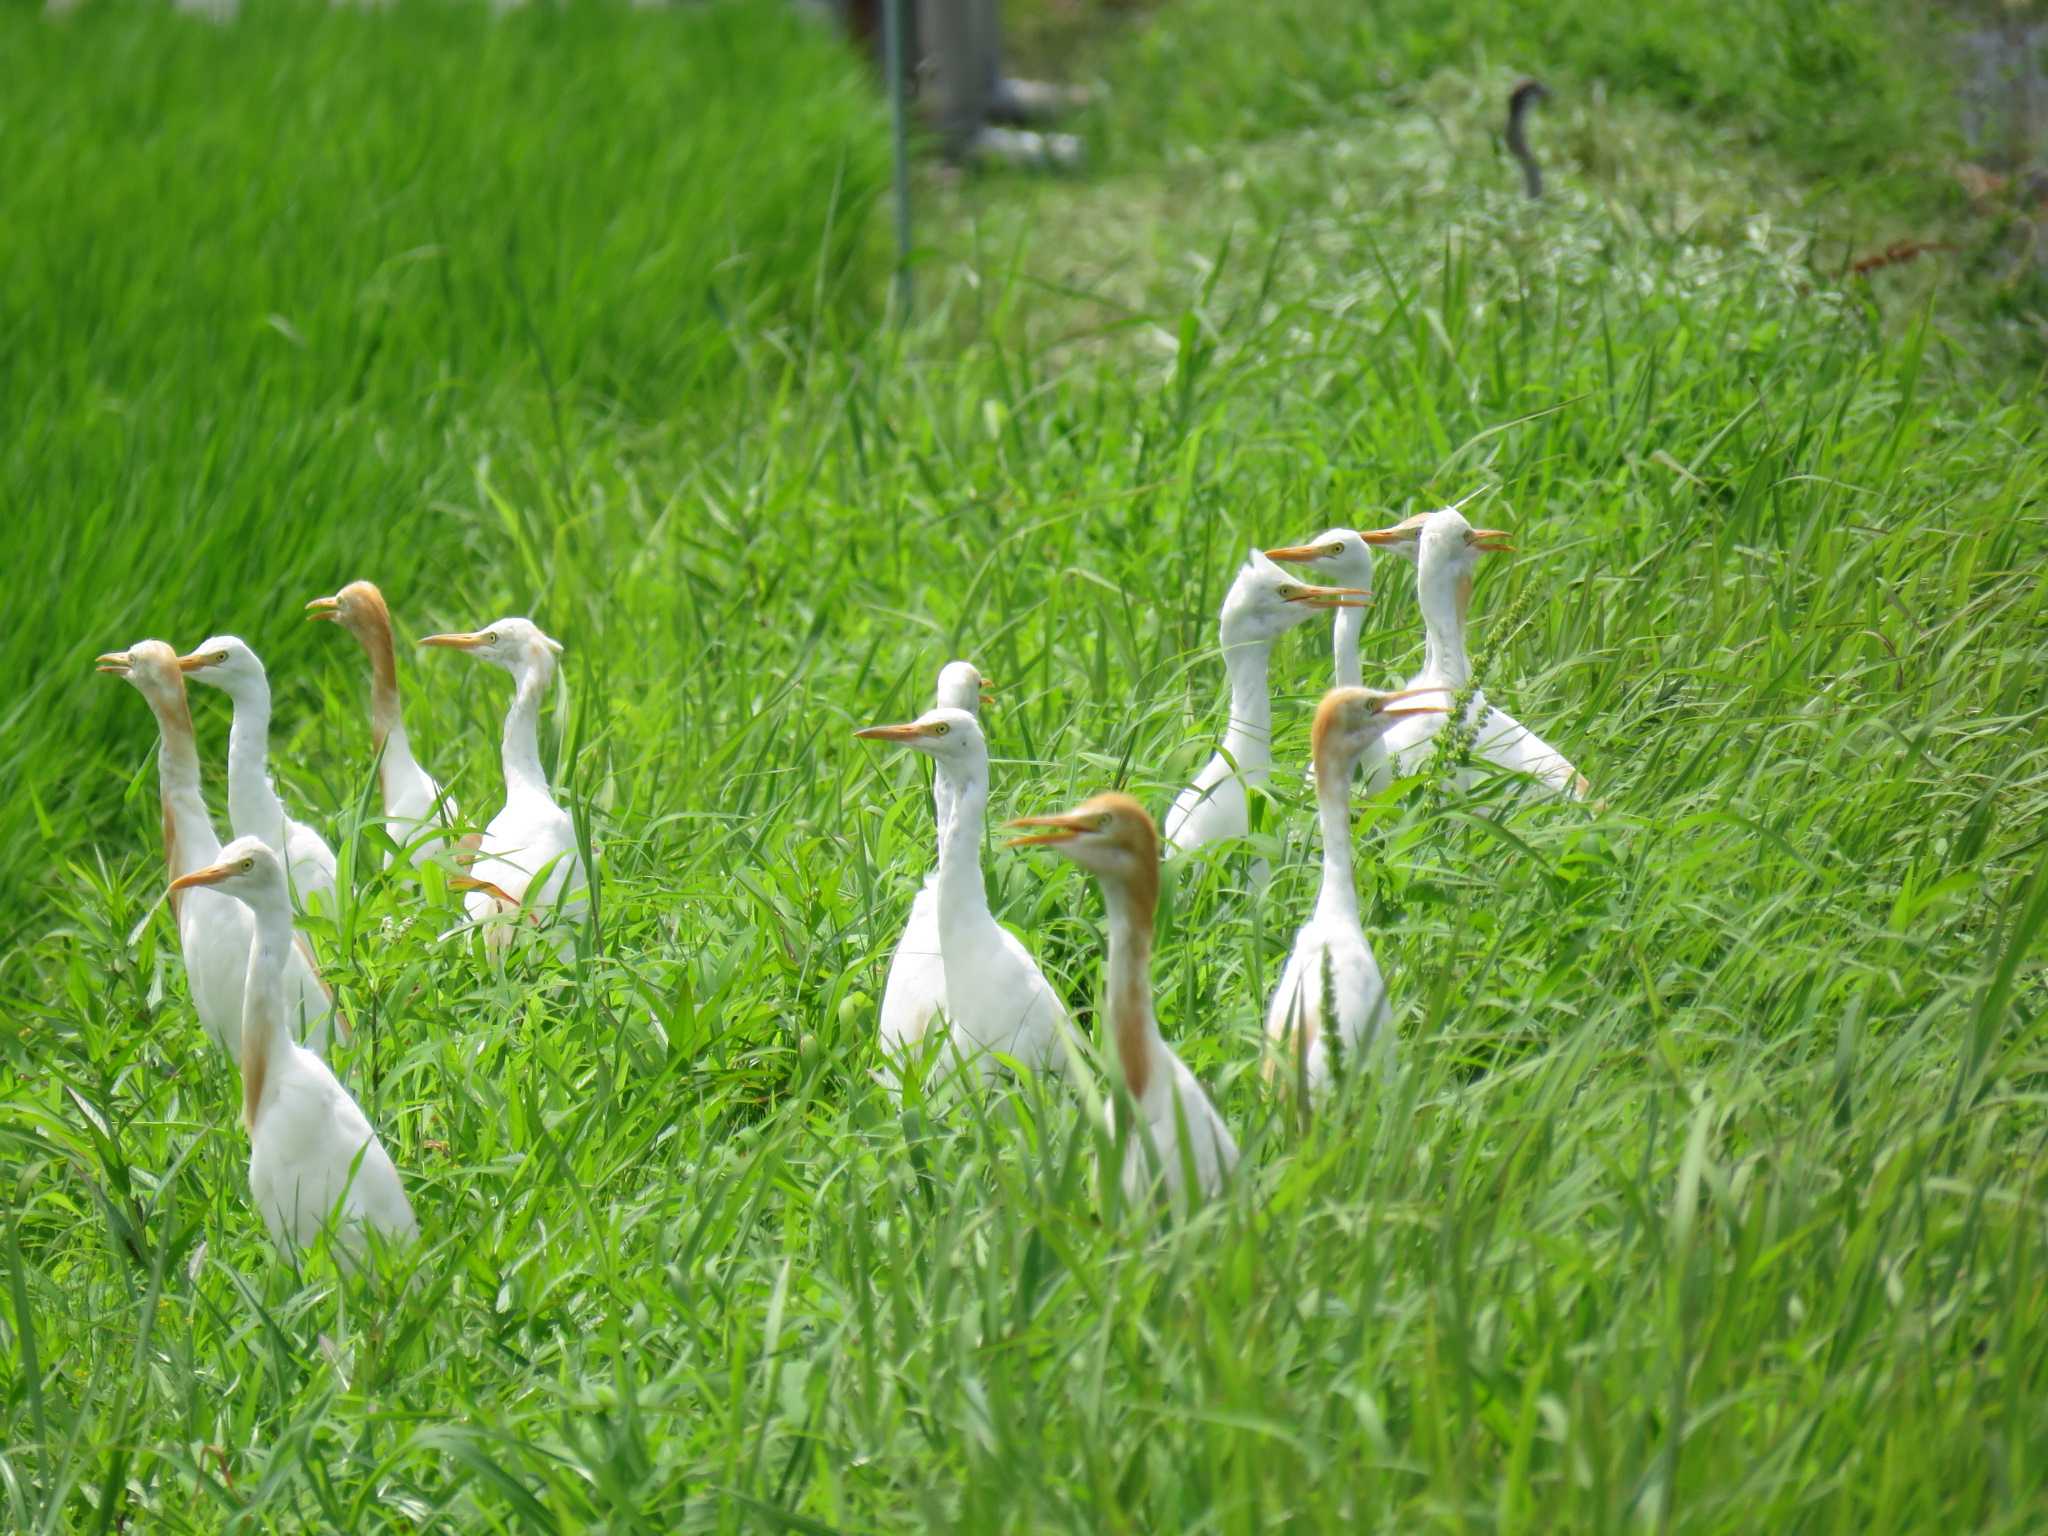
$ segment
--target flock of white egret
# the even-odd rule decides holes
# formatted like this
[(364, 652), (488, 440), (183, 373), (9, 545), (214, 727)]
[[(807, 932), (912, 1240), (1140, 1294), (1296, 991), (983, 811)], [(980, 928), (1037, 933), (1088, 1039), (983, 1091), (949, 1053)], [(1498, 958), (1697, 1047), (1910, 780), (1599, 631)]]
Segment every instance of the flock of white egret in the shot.
[[(1369, 532), (1333, 528), (1307, 544), (1250, 552), (1223, 601), (1219, 635), (1229, 686), (1229, 718), (1220, 748), (1172, 804), (1165, 822), (1165, 851), (1178, 855), (1249, 833), (1249, 794), (1272, 774), (1269, 656), (1280, 635), (1333, 609), (1336, 686), (1321, 698), (1311, 729), (1311, 755), (1323, 849), (1322, 884), (1268, 1006), (1269, 1068), (1312, 1096), (1327, 1090), (1338, 1062), (1389, 1051), (1387, 992), (1360, 918), (1351, 854), (1350, 789), (1361, 770), (1372, 790), (1417, 770), (1460, 699), (1474, 761), (1460, 776), (1508, 771), (1546, 793), (1580, 799), (1588, 786), (1569, 761), (1476, 690), (1464, 630), (1479, 557), (1511, 547), (1501, 531), (1473, 528), (1456, 505)], [(989, 913), (980, 862), (989, 785), (989, 755), (977, 708), (990, 685), (969, 662), (954, 661), (940, 673), (935, 708), (910, 723), (866, 727), (856, 736), (912, 748), (933, 758), (938, 866), (918, 894), (888, 971), (879, 1020), (884, 1057), (894, 1063), (928, 1049), (948, 1067), (993, 1059), (1054, 1072), (1066, 1066), (1064, 1005), (1026, 948)], [(1107, 906), (1106, 1020), (1123, 1086), (1137, 1115), (1125, 1145), (1122, 1180), (1127, 1198), (1142, 1199), (1158, 1184), (1177, 1203), (1194, 1191), (1213, 1193), (1238, 1156), (1233, 1138), (1211, 1100), (1159, 1032), (1149, 980), (1162, 842), (1147, 811), (1130, 796), (1109, 791), (1059, 815), (1019, 818), (1011, 847), (1047, 847), (1094, 874)], [(1362, 686), (1361, 610), (1371, 600), (1374, 546), (1413, 561), (1425, 631), (1424, 667), (1397, 692)], [(1317, 566), (1334, 584), (1298, 582), (1282, 565)]]
[[(1305, 544), (1250, 553), (1224, 599), (1220, 627), (1230, 706), (1221, 748), (1168, 810), (1164, 850), (1181, 854), (1249, 832), (1249, 790), (1272, 773), (1269, 652), (1281, 634), (1333, 610), (1336, 683), (1315, 712), (1310, 746), (1323, 853), (1321, 887), (1268, 1006), (1269, 1072), (1318, 1095), (1343, 1061), (1386, 1060), (1387, 989), (1360, 920), (1351, 856), (1350, 792), (1360, 774), (1374, 789), (1417, 769), (1460, 698), (1472, 759), (1526, 777), (1540, 792), (1580, 798), (1587, 784), (1567, 760), (1473, 689), (1464, 628), (1480, 556), (1509, 547), (1499, 531), (1473, 528), (1456, 505), (1367, 532), (1336, 528)], [(317, 830), (291, 816), (267, 774), (270, 692), (262, 663), (241, 639), (223, 635), (184, 655), (154, 639), (99, 658), (99, 668), (132, 682), (156, 715), (168, 890), (195, 1012), (242, 1075), (252, 1197), (275, 1243), (294, 1253), (327, 1231), (345, 1265), (360, 1263), (367, 1234), (409, 1242), (418, 1229), (397, 1171), (359, 1107), (326, 1064), (328, 1043), (349, 1033), (294, 915), (335, 901), (337, 859)], [(991, 915), (980, 868), (989, 790), (989, 755), (978, 712), (989, 685), (972, 663), (953, 661), (939, 675), (935, 708), (908, 723), (863, 728), (858, 737), (908, 747), (933, 758), (937, 854), (891, 959), (880, 1010), (880, 1044), (892, 1088), (913, 1058), (978, 1079), (984, 1069), (1065, 1070), (1067, 1009), (1025, 945)], [(360, 642), (370, 662), (372, 746), (390, 842), (413, 860), (451, 862), (472, 925), (496, 953), (533, 927), (565, 953), (589, 886), (573, 820), (554, 798), (538, 755), (538, 717), (561, 647), (524, 617), (419, 642), (464, 651), (511, 673), (514, 687), (503, 735), (504, 806), (478, 835), (415, 755), (402, 719), (392, 621), (379, 589), (361, 580), (307, 605), (310, 619), (337, 622)], [(1127, 1128), (1122, 1183), (1130, 1199), (1213, 1193), (1237, 1159), (1236, 1142), (1209, 1097), (1159, 1032), (1149, 978), (1163, 841), (1142, 805), (1107, 791), (1062, 814), (1016, 819), (1011, 847), (1046, 847), (1094, 874), (1107, 908), (1106, 1019), (1116, 1067), (1137, 1119)], [(1360, 609), (1371, 600), (1374, 547), (1413, 562), (1426, 639), (1423, 668), (1397, 692), (1363, 687)], [(185, 689), (188, 677), (229, 694), (228, 804), (233, 841), (221, 845), (202, 793), (199, 752)], [(1296, 581), (1283, 565), (1316, 567), (1332, 584)]]

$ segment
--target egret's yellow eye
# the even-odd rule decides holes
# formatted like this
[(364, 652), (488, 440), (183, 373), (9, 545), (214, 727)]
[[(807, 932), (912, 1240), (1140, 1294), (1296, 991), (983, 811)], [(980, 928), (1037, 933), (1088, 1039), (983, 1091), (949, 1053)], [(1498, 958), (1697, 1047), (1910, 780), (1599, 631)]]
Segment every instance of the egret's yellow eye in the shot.
[(1338, 541), (1328, 546), (1325, 552), (1328, 555), (1333, 557), (1342, 553), (1345, 547), (1342, 541)]
[(483, 639), (486, 644), (495, 644), (497, 640), (497, 636), (494, 630), (484, 633)]
[(217, 662), (226, 662), (229, 658), (229, 653), (223, 650), (216, 653), (213, 659)]
[(1094, 831), (1106, 831), (1111, 823), (1111, 816), (1107, 813), (1100, 813), (1094, 820)]
[(254, 861), (253, 858), (245, 858), (241, 863), (241, 867), (244, 872), (253, 870)]
[(950, 724), (946, 722), (939, 722), (934, 729), (934, 734), (938, 736), (943, 736), (948, 734), (950, 730)]

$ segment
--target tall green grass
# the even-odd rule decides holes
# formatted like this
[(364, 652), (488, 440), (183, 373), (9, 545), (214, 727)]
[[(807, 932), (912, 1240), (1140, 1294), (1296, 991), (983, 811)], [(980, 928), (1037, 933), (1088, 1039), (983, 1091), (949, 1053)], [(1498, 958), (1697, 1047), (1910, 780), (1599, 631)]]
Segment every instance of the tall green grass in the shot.
[[(475, 298), (462, 406), (322, 415), (337, 373), (256, 333), (208, 365), (199, 302), (167, 256), (152, 294), (50, 285), (8, 375), (24, 430), (4, 461), (31, 555), (10, 584), (22, 701), (8, 724), (0, 1113), (11, 1173), (0, 1236), (0, 1504), (11, 1527), (40, 1529), (1505, 1531), (2031, 1530), (2044, 1498), (2043, 877), (2044, 443), (2037, 386), (1992, 339), (1816, 278), (1783, 204), (1678, 220), (1729, 195), (1713, 166), (1658, 184), (1616, 162), (1537, 213), (1468, 154), (1493, 83), (1444, 74), (1421, 88), (1448, 116), (1342, 121), (1249, 148), (1216, 131), (1206, 199), (1156, 169), (1080, 186), (971, 189), (940, 205), (919, 330), (864, 334), (863, 224), (836, 268), (815, 200), (779, 200), (835, 310), (757, 273), (724, 299), (730, 367), (697, 372), (599, 314), (653, 314), (630, 238), (573, 284), (522, 275), (532, 322)], [(924, 778), (848, 733), (922, 708), (939, 663), (964, 653), (997, 677), (995, 809), (1034, 812), (1117, 781), (1159, 808), (1207, 753), (1222, 693), (1212, 615), (1243, 547), (1393, 518), (1483, 485), (1524, 553), (1482, 576), (1476, 626), (1489, 691), (1579, 761), (1604, 804), (1488, 815), (1418, 784), (1358, 811), (1367, 919), (1396, 995), (1402, 1069), (1301, 1128), (1257, 1080), (1261, 1008), (1315, 881), (1307, 789), (1283, 771), (1258, 833), (1277, 873), (1256, 901), (1234, 857), (1175, 872), (1156, 966), (1161, 1020), (1242, 1135), (1247, 1164), (1230, 1195), (1177, 1227), (1122, 1210), (1102, 1186), (1095, 1080), (897, 1111), (872, 1083), (873, 997), (930, 845)], [(602, 900), (571, 966), (529, 955), (498, 976), (356, 838), (355, 896), (317, 941), (362, 1031), (341, 1065), (406, 1174), (428, 1238), (381, 1288), (280, 1266), (247, 1206), (236, 1091), (192, 1024), (162, 920), (128, 937), (159, 888), (146, 711), (83, 662), (144, 632), (240, 631), (275, 664), (280, 778), (346, 840), (370, 795), (359, 657), (296, 608), (354, 574), (378, 578), (412, 634), (525, 608), (569, 646), (546, 749), (596, 844)], [(307, 23), (338, 57), (390, 34), (445, 78), (528, 82), (524, 119), (445, 117), (455, 164), (512, 132), (583, 213), (661, 239), (638, 180), (547, 147), (603, 141), (561, 56), (629, 72), (768, 11), (484, 17), (409, 10)], [(502, 684), (456, 661), (407, 663), (415, 744), (471, 808), (493, 806)], [(991, 895), (1091, 1023), (1101, 909), (1082, 879), (992, 850)], [(1329, 663), (1320, 629), (1280, 647), (1280, 761), (1296, 766)], [(128, 271), (217, 194), (195, 186), (100, 234), (87, 273)], [(372, 375), (430, 377), (448, 300), (407, 290)], [(1366, 640), (1375, 675), (1400, 677), (1420, 652), (1407, 574), (1389, 561)], [(383, 260), (332, 184), (282, 177), (350, 272)], [(182, 315), (184, 343), (61, 344), (103, 304)], [(96, 23), (171, 61), (244, 45), (165, 16)], [(75, 103), (98, 55), (17, 21), (56, 102)], [(751, 112), (752, 130), (832, 184), (869, 149), (816, 142)], [(195, 63), (155, 87), (195, 118), (242, 112)], [(156, 417), (96, 406), (92, 369), (148, 385), (163, 358)], [(1635, 105), (1630, 132), (1669, 143), (1686, 125)], [(379, 100), (382, 76), (335, 67), (330, 86)], [(238, 428), (231, 381), (279, 399)], [(202, 700), (201, 738), (217, 762), (225, 718)]]
[(1578, 0), (1537, 7), (1493, 0), (1443, 7), (1412, 0), (1282, 0), (1256, 9), (1213, 0), (1140, 8), (1141, 24), (1126, 29), (1119, 43), (1119, 89), (1103, 124), (1123, 146), (1154, 148), (1209, 140), (1220, 124), (1246, 138), (1410, 106), (1413, 87), (1442, 69), (1485, 65), (1539, 76), (1568, 94), (1645, 99), (1685, 113), (1699, 129), (1725, 128), (1787, 157), (1810, 175), (1851, 182), (1867, 201), (1924, 194), (1931, 155), (1953, 138), (1955, 61), (1945, 47), (1953, 12), (1925, 4), (1881, 8), (1856, 0), (1677, 0), (1643, 10)]

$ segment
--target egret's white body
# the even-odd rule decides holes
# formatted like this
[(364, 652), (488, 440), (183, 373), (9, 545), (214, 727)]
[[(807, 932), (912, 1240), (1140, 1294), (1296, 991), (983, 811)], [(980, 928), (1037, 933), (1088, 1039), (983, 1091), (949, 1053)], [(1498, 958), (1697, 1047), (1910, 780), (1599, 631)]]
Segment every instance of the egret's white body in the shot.
[(232, 703), (228, 759), (228, 804), (230, 828), (237, 837), (255, 837), (284, 854), (291, 893), (302, 910), (334, 909), (338, 865), (331, 847), (313, 827), (290, 816), (271, 779), (267, 756), (272, 704), (267, 675), (261, 661), (245, 643), (235, 636), (214, 636), (178, 662), (188, 679), (226, 692)]
[[(1476, 564), (1481, 553), (1509, 548), (1498, 530), (1473, 529), (1456, 507), (1418, 515), (1392, 527), (1363, 535), (1369, 542), (1413, 558), (1417, 567), (1417, 593), (1426, 631), (1423, 668), (1407, 681), (1407, 691), (1433, 687), (1453, 696), (1471, 685), (1472, 671), (1466, 644), (1466, 624)], [(1585, 796), (1589, 784), (1562, 754), (1474, 689), (1461, 719), (1471, 736), (1473, 756), (1494, 770), (1527, 775), (1549, 793), (1576, 799)], [(1373, 788), (1383, 787), (1395, 774), (1406, 776), (1423, 771), (1449, 716), (1433, 714), (1405, 719), (1387, 732), (1384, 745), (1387, 760), (1379, 763)], [(1459, 782), (1468, 789), (1490, 775), (1483, 769), (1465, 768)]]
[(487, 944), (496, 951), (509, 948), (516, 928), (510, 914), (523, 914), (538, 924), (551, 915), (557, 919), (555, 950), (566, 957), (573, 943), (573, 925), (588, 903), (587, 881), (572, 819), (554, 799), (539, 757), (538, 726), (541, 703), (555, 675), (560, 645), (524, 618), (505, 618), (480, 631), (428, 636), (420, 644), (459, 649), (506, 670), (514, 678), (515, 692), (506, 717), (502, 749), (507, 802), (486, 827), (478, 852), (468, 868), (470, 884), (464, 907), (473, 922), (484, 927)]
[(387, 835), (400, 848), (411, 848), (413, 863), (424, 863), (450, 847), (450, 829), (460, 820), (456, 803), (415, 758), (403, 720), (397, 678), (394, 638), (389, 612), (379, 588), (368, 581), (352, 582), (333, 597), (315, 599), (307, 605), (309, 620), (337, 622), (357, 639), (369, 658), (372, 674), (370, 719)]
[[(144, 640), (125, 652), (99, 657), (99, 670), (124, 677), (143, 695), (156, 718), (160, 730), (159, 774), (166, 867), (171, 881), (214, 862), (221, 847), (203, 797), (199, 761), (182, 671), (175, 651), (162, 641)], [(236, 901), (207, 889), (174, 893), (170, 898), (193, 1006), (207, 1035), (233, 1060), (240, 1061), (245, 984), (254, 929), (248, 910)], [(302, 935), (295, 935), (284, 970), (285, 1017), (312, 1051), (325, 1053), (332, 1029), (347, 1032)]]
[(310, 1247), (323, 1230), (330, 1230), (340, 1259), (351, 1268), (362, 1260), (366, 1232), (376, 1232), (389, 1242), (411, 1242), (419, 1232), (396, 1169), (360, 1109), (319, 1056), (294, 1044), (286, 1024), (287, 970), (293, 954), (292, 911), (284, 866), (275, 853), (255, 837), (243, 836), (219, 851), (217, 859), (176, 879), (170, 887), (188, 902), (203, 895), (237, 904), (252, 917), (254, 934), (243, 991), (241, 1069), (244, 1088), (244, 1119), (251, 1139), (250, 1183), (253, 1200), (274, 1242), (290, 1255)]
[(1094, 874), (1102, 888), (1108, 920), (1107, 1016), (1120, 1072), (1137, 1115), (1126, 1144), (1120, 1178), (1127, 1201), (1144, 1201), (1161, 1185), (1174, 1206), (1184, 1208), (1193, 1195), (1214, 1195), (1238, 1160), (1238, 1149), (1224, 1121), (1200, 1083), (1161, 1037), (1153, 1007), (1150, 965), (1159, 882), (1159, 842), (1149, 815), (1129, 796), (1107, 792), (1062, 815), (1018, 819), (1012, 827), (1048, 829), (1016, 840), (1011, 846), (1046, 845)]
[(1216, 842), (1245, 836), (1250, 831), (1248, 786), (1263, 787), (1271, 777), (1271, 703), (1268, 675), (1271, 648), (1279, 636), (1326, 609), (1362, 604), (1368, 594), (1350, 588), (1309, 586), (1296, 581), (1257, 550), (1252, 550), (1227, 593), (1218, 627), (1229, 686), (1229, 717), (1221, 749), (1173, 802), (1165, 821), (1165, 842), (1175, 852), (1188, 852)]
[(1321, 883), (1313, 913), (1299, 931), (1268, 1009), (1266, 1028), (1270, 1041), (1286, 1061), (1284, 1076), (1314, 1095), (1328, 1086), (1337, 1059), (1354, 1066), (1378, 1046), (1389, 1016), (1385, 984), (1362, 926), (1354, 878), (1350, 830), (1349, 787), (1360, 758), (1393, 725), (1419, 711), (1443, 711), (1434, 689), (1413, 705), (1397, 702), (1404, 697), (1351, 686), (1332, 690), (1320, 703), (1312, 730), (1312, 749), (1323, 854)]
[[(935, 907), (947, 1005), (944, 1014), (951, 1060), (982, 1070), (991, 1054), (1007, 1056), (1029, 1070), (1057, 1070), (1062, 1064), (1059, 1033), (1066, 1016), (1064, 1005), (1022, 943), (995, 920), (988, 906), (980, 859), (989, 784), (988, 749), (974, 714), (962, 709), (940, 707), (905, 725), (870, 727), (857, 736), (906, 746), (931, 756), (935, 762), (940, 823)], [(905, 1040), (899, 1050), (918, 1043)]]
[[(920, 1046), (935, 1019), (947, 1016), (947, 991), (939, 928), (938, 871), (935, 864), (916, 893), (908, 919), (891, 958), (881, 1001), (879, 1038), (884, 1060), (897, 1060)], [(936, 691), (936, 707), (977, 713), (987, 681), (968, 661), (953, 661), (940, 671)], [(935, 827), (942, 837), (948, 816), (950, 791), (947, 778), (934, 774)]]

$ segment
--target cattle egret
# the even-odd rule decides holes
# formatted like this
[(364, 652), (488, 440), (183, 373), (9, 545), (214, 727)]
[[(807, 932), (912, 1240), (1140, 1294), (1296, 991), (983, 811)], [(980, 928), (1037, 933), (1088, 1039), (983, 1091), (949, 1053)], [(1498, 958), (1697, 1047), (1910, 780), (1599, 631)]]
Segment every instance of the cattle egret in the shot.
[[(988, 749), (975, 715), (961, 708), (938, 708), (906, 724), (869, 727), (855, 733), (857, 737), (907, 747), (933, 758), (939, 784), (935, 794), (941, 813), (935, 898), (937, 932), (943, 967), (950, 1056), (979, 1067), (992, 1052), (1007, 1056), (1034, 1070), (1060, 1066), (1059, 1031), (1065, 1017), (1065, 1007), (1019, 939), (995, 921), (987, 902), (980, 859), (989, 785)], [(897, 1049), (918, 1043), (907, 1039)]]
[(204, 894), (238, 903), (252, 916), (255, 938), (248, 955), (242, 1022), (243, 1117), (250, 1136), (250, 1183), (253, 1200), (274, 1242), (289, 1254), (307, 1249), (323, 1229), (331, 1231), (339, 1258), (350, 1269), (361, 1263), (366, 1232), (373, 1231), (389, 1242), (411, 1242), (419, 1231), (394, 1165), (358, 1106), (319, 1056), (295, 1044), (286, 1025), (287, 971), (293, 953), (292, 910), (284, 864), (260, 839), (244, 835), (219, 850), (218, 858), (171, 881), (170, 890), (190, 900)]
[(1313, 913), (1300, 930), (1268, 1009), (1267, 1032), (1274, 1046), (1289, 1054), (1288, 1075), (1314, 1094), (1328, 1085), (1334, 1060), (1356, 1061), (1372, 1046), (1389, 1018), (1384, 984), (1361, 923), (1354, 879), (1350, 831), (1349, 786), (1359, 759), (1397, 720), (1423, 712), (1443, 713), (1441, 692), (1427, 689), (1421, 696), (1434, 702), (1407, 702), (1407, 695), (1348, 687), (1331, 690), (1320, 703), (1312, 727), (1312, 752), (1323, 852), (1321, 884)]
[(460, 819), (455, 802), (414, 757), (401, 712), (393, 631), (388, 608), (378, 587), (367, 581), (355, 581), (331, 597), (316, 598), (307, 604), (309, 621), (333, 621), (353, 635), (368, 655), (372, 677), (370, 719), (387, 835), (400, 849), (411, 848), (414, 863), (424, 863), (449, 846), (443, 833)]
[(572, 923), (588, 902), (586, 877), (571, 818), (555, 801), (540, 761), (537, 732), (541, 702), (555, 676), (560, 645), (524, 617), (503, 618), (482, 630), (427, 636), (420, 645), (460, 650), (511, 673), (515, 689), (505, 722), (501, 756), (506, 787), (506, 804), (486, 827), (480, 847), (467, 872), (465, 907), (473, 923), (484, 926), (487, 946), (500, 953), (510, 947), (515, 929), (511, 914), (522, 914), (536, 924), (552, 914), (561, 921), (555, 947), (565, 957), (572, 942)]
[(1165, 820), (1165, 841), (1170, 848), (1184, 853), (1224, 839), (1243, 837), (1249, 832), (1248, 787), (1263, 787), (1271, 777), (1271, 703), (1268, 681), (1269, 652), (1279, 636), (1326, 609), (1362, 606), (1370, 593), (1350, 587), (1321, 587), (1298, 582), (1257, 550), (1252, 550), (1225, 597), (1219, 628), (1229, 688), (1229, 717), (1221, 748), (1174, 802)]
[(1158, 838), (1150, 817), (1133, 798), (1112, 792), (1098, 795), (1065, 814), (1012, 820), (1013, 829), (1041, 829), (1012, 840), (1009, 846), (1046, 846), (1094, 874), (1102, 888), (1108, 921), (1107, 1016), (1118, 1065), (1139, 1120), (1126, 1144), (1120, 1182), (1127, 1200), (1140, 1201), (1161, 1181), (1172, 1204), (1184, 1208), (1191, 1190), (1213, 1196), (1239, 1156), (1233, 1138), (1201, 1085), (1162, 1038), (1154, 1015), (1150, 967), (1160, 875)]

